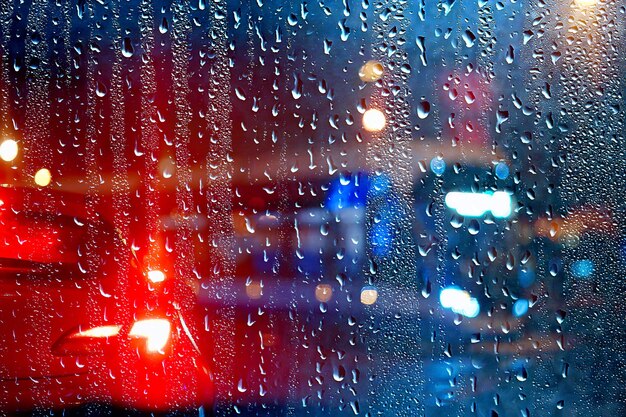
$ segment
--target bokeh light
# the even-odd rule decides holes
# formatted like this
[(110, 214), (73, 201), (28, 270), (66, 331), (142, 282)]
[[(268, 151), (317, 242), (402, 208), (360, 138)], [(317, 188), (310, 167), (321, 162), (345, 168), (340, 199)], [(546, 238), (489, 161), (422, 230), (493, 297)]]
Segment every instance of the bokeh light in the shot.
[(378, 293), (377, 289), (373, 286), (366, 286), (362, 288), (360, 298), (361, 303), (365, 305), (372, 305), (376, 302), (378, 297)]
[(19, 151), (19, 147), (16, 141), (11, 139), (5, 139), (0, 145), (0, 159), (6, 162), (10, 162), (14, 160), (17, 156)]
[(514, 303), (513, 308), (513, 313), (515, 317), (522, 317), (528, 312), (530, 304), (528, 300), (526, 299), (519, 299)]
[(160, 270), (149, 270), (147, 274), (149, 280), (154, 283), (163, 282), (165, 279), (165, 274)]
[(583, 7), (591, 7), (597, 5), (598, 1), (599, 0), (577, 0), (575, 1), (576, 5)]
[(430, 161), (430, 166), (431, 170), (435, 175), (440, 176), (445, 172), (446, 166), (445, 160), (441, 157), (437, 156)]
[(263, 294), (263, 290), (261, 282), (257, 281), (252, 281), (248, 283), (247, 283), (245, 288), (246, 294), (250, 299), (260, 299)]
[(34, 177), (35, 184), (41, 187), (44, 187), (49, 185), (51, 181), (51, 174), (49, 170), (45, 168), (41, 168), (43, 169), (38, 170)]
[(383, 65), (379, 62), (374, 60), (370, 60), (365, 63), (359, 70), (359, 76), (362, 81), (367, 82), (374, 82), (380, 79), (384, 73), (384, 69)]
[(480, 312), (480, 305), (477, 299), (471, 296), (469, 292), (455, 286), (447, 287), (442, 290), (439, 298), (441, 306), (463, 316), (470, 318), (476, 317)]
[(316, 286), (315, 291), (315, 298), (320, 302), (329, 302), (332, 297), (333, 292), (331, 286), (327, 284), (320, 284)]
[(383, 112), (377, 109), (368, 109), (363, 115), (363, 126), (367, 131), (374, 132), (378, 132), (384, 129), (386, 122), (386, 118)]

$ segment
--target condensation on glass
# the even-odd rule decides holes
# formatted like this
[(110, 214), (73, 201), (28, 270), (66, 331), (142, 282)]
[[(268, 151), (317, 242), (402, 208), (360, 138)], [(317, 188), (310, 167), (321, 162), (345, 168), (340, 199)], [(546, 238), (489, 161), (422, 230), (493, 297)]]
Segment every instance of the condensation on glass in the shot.
[(617, 0), (556, 0), (274, 1), (31, 0), (6, 2), (0, 9), (0, 414), (178, 412), (193, 415), (306, 416), (569, 416), (626, 414), (624, 301), (626, 262), (624, 107), (626, 6)]

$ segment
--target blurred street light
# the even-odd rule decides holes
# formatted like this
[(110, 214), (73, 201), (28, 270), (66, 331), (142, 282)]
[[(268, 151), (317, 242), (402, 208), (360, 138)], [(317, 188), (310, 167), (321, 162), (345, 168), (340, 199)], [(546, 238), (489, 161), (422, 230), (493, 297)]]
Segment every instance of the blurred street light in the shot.
[(44, 187), (49, 185), (51, 181), (51, 174), (49, 170), (45, 168), (41, 168), (43, 169), (38, 170), (34, 177), (35, 184), (41, 187)]
[(361, 303), (366, 305), (370, 305), (374, 304), (377, 300), (378, 296), (378, 292), (376, 288), (372, 286), (366, 286), (362, 288), (360, 298)]
[(160, 270), (151, 270), (147, 272), (147, 276), (150, 281), (154, 283), (164, 282), (165, 278), (165, 274)]
[(250, 299), (260, 299), (263, 294), (263, 290), (262, 285), (260, 281), (250, 281), (250, 282), (246, 284), (245, 290), (247, 295)]
[(16, 141), (11, 139), (5, 139), (0, 145), (0, 157), (3, 161), (7, 162), (11, 162), (17, 157), (19, 149), (18, 145)]
[(367, 131), (374, 132), (379, 132), (385, 127), (386, 123), (386, 118), (383, 112), (377, 109), (368, 109), (363, 115), (363, 126)]
[(379, 62), (374, 60), (370, 60), (365, 63), (359, 70), (359, 76), (362, 81), (367, 82), (374, 82), (380, 79), (384, 73), (384, 69), (383, 65)]
[(466, 291), (454, 286), (452, 287), (447, 287), (442, 290), (440, 294), (440, 304), (445, 308), (469, 318), (475, 318), (480, 312), (480, 305), (477, 299), (473, 297)]
[(326, 284), (318, 284), (315, 289), (315, 296), (318, 302), (329, 302), (332, 297), (332, 292), (333, 294), (332, 288), (330, 285)]
[(577, 0), (575, 1), (578, 6), (585, 7), (591, 7), (597, 5), (598, 1), (599, 0)]
[(486, 192), (482, 193), (464, 192), (449, 192), (445, 197), (446, 206), (454, 210), (460, 215), (470, 217), (481, 217), (490, 211), (494, 217), (501, 218), (508, 218), (512, 213), (512, 207), (513, 203), (509, 193), (502, 191), (497, 191), (493, 193)]

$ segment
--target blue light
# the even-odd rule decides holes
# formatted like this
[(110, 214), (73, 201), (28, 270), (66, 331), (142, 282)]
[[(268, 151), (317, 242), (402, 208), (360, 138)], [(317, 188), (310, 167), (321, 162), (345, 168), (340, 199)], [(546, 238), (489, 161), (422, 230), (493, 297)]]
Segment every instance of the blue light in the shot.
[(494, 169), (496, 177), (503, 180), (507, 178), (508, 178), (509, 174), (510, 174), (510, 170), (507, 164), (503, 162), (499, 162), (501, 163), (496, 164), (495, 169)]
[(370, 188), (373, 194), (377, 196), (382, 195), (390, 191), (391, 186), (391, 182), (390, 178), (386, 175), (382, 174), (383, 175), (373, 175), (370, 180), (371, 181)]
[(446, 164), (442, 157), (434, 157), (430, 162), (430, 167), (432, 171), (435, 175), (440, 176), (444, 173), (446, 168)]
[(366, 203), (367, 191), (369, 184), (366, 176), (358, 174), (343, 175), (339, 178), (331, 182), (326, 199), (326, 204), (329, 209), (333, 211), (337, 211), (350, 208), (364, 207)]
[(513, 308), (513, 313), (515, 317), (521, 317), (525, 315), (528, 312), (529, 308), (529, 301), (526, 299), (519, 299), (514, 303)]
[(579, 260), (574, 262), (571, 267), (572, 272), (575, 277), (580, 278), (587, 278), (593, 275), (595, 269), (594, 264), (591, 260), (587, 259), (582, 259), (584, 260)]
[(392, 233), (391, 227), (388, 221), (382, 221), (379, 223), (374, 225), (371, 229), (369, 238), (372, 250), (373, 253), (378, 256), (384, 256), (388, 254), (391, 248), (393, 238)]

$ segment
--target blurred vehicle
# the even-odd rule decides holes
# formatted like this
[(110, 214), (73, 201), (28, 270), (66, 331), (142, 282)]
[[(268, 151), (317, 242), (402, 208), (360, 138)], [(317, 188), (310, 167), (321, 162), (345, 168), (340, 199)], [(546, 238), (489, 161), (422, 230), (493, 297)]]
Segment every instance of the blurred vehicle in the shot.
[(198, 312), (187, 287), (159, 270), (145, 271), (115, 228), (82, 197), (41, 189), (0, 187), (0, 330), (3, 343), (0, 349), (0, 410), (26, 412), (36, 409), (71, 409), (87, 404), (129, 410), (168, 412), (173, 410), (209, 414), (213, 396), (212, 376), (197, 341)]

